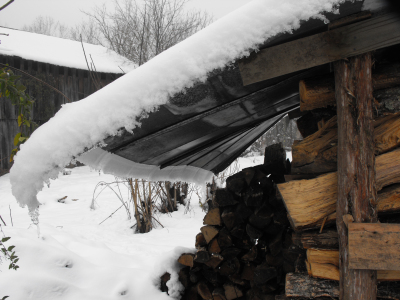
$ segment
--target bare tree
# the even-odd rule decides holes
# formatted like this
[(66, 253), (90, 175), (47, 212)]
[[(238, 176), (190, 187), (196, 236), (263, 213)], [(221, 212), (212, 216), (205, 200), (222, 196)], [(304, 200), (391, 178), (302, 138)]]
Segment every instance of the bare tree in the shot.
[(52, 17), (46, 16), (39, 16), (33, 21), (31, 25), (24, 25), (22, 29), (23, 30), (36, 33), (52, 36), (56, 36), (62, 38), (69, 38), (70, 36), (70, 29), (66, 26), (57, 21), (57, 23)]
[(145, 0), (144, 4), (140, 4), (135, 0), (114, 0), (114, 11), (110, 12), (106, 6), (96, 7), (92, 13), (85, 12), (96, 25), (102, 37), (98, 39), (99, 43), (115, 51), (140, 65), (172, 46), (178, 43), (204, 27), (211, 23), (212, 17), (204, 12), (187, 12), (184, 7), (188, 0)]

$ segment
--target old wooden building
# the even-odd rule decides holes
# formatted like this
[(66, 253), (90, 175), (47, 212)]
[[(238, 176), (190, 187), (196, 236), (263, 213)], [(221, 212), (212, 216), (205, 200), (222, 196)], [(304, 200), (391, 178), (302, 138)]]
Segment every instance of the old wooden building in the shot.
[[(0, 67), (10, 66), (15, 74), (22, 76), (22, 82), (27, 88), (27, 92), (35, 101), (32, 111), (32, 118), (39, 126), (49, 120), (60, 109), (62, 104), (69, 102), (77, 101), (86, 97), (134, 68), (134, 64), (112, 51), (97, 45), (83, 44), (79, 42), (1, 27), (0, 28), (1, 38), (0, 51)], [(0, 174), (8, 171), (12, 165), (9, 160), (11, 151), (14, 147), (13, 142), (14, 137), (18, 130), (16, 118), (16, 109), (7, 98), (2, 98), (0, 102)], [(84, 53), (84, 48), (86, 52), (86, 60)], [(50, 87), (57, 89), (60, 93)]]

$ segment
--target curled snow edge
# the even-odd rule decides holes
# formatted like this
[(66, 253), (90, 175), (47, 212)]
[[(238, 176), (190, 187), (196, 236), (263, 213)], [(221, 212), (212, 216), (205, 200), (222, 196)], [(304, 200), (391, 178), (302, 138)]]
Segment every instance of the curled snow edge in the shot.
[[(140, 124), (138, 118), (166, 103), (172, 96), (197, 82), (205, 82), (208, 73), (216, 69), (225, 67), (237, 59), (246, 56), (269, 38), (283, 32), (289, 32), (299, 27), (301, 20), (307, 20), (312, 17), (323, 18), (322, 11), (336, 11), (336, 5), (346, 1), (342, 0), (255, 0), (220, 19), (201, 31), (157, 56), (145, 64), (127, 74), (81, 101), (64, 105), (56, 115), (34, 132), (15, 157), (15, 162), (10, 172), (10, 178), (13, 194), (22, 208), (27, 205), (31, 212), (39, 205), (37, 194), (42, 190), (44, 183), (56, 178), (63, 167), (69, 163), (71, 159), (100, 144), (107, 136), (116, 135), (121, 128), (131, 131)], [(129, 172), (140, 166), (132, 164), (123, 168), (128, 174), (112, 164), (115, 160), (112, 155), (108, 156), (100, 151), (93, 152), (104, 156), (99, 159), (91, 158), (86, 160), (89, 166), (96, 169), (106, 168), (122, 177), (131, 176)], [(149, 168), (147, 177), (161, 179), (167, 172), (157, 174), (157, 168)], [(192, 171), (207, 180), (207, 176), (192, 169)], [(177, 167), (174, 171), (174, 176), (181, 171)], [(200, 178), (192, 178), (199, 183)]]

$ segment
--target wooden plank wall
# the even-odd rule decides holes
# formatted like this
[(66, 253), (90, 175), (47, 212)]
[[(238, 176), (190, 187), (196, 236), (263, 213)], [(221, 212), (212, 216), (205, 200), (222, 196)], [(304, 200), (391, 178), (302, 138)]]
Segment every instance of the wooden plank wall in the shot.
[[(87, 70), (81, 70), (28, 60), (13, 56), (0, 56), (0, 63), (9, 65), (24, 71), (40, 79), (59, 90), (64, 94), (72, 101), (77, 101), (86, 97), (96, 91), (95, 85), (91, 79)], [(49, 120), (61, 107), (61, 105), (69, 102), (66, 98), (43, 84), (21, 73), (23, 85), (27, 86), (27, 92), (35, 101), (32, 116), (34, 121), (40, 125)], [(6, 98), (0, 98), (0, 176), (8, 172), (11, 167), (9, 160), (10, 155), (13, 148), (13, 139), (18, 131), (17, 120), (17, 112), (15, 107), (13, 107), (10, 100)], [(121, 76), (121, 74), (103, 73), (96, 73), (101, 82), (102, 86), (104, 86)]]

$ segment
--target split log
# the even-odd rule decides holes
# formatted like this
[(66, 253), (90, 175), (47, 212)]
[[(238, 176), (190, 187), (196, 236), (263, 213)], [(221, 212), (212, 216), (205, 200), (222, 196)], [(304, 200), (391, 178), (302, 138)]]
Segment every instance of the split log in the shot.
[(253, 226), (249, 224), (247, 224), (246, 227), (246, 232), (251, 239), (259, 239), (263, 234), (264, 233)]
[(197, 286), (193, 286), (185, 290), (185, 292), (183, 296), (182, 295), (182, 300), (199, 300), (200, 298), (200, 297), (197, 291)]
[(395, 184), (382, 189), (378, 194), (378, 199), (377, 208), (378, 212), (385, 213), (391, 213), (396, 212), (400, 210), (400, 184)]
[(312, 248), (317, 249), (339, 249), (338, 238), (338, 234), (336, 230), (325, 230), (320, 234), (319, 231), (313, 232), (293, 233), (293, 243), (298, 246), (305, 248), (303, 249), (308, 249)]
[[(329, 264), (324, 264), (313, 262), (307, 262), (306, 263), (309, 276), (323, 279), (339, 281), (340, 276), (339, 267), (335, 265)], [(388, 270), (389, 271), (381, 270), (377, 270), (377, 280), (382, 282), (391, 281), (400, 281), (400, 271), (396, 271)], [(339, 263), (339, 259), (337, 263)]]
[(257, 257), (258, 252), (257, 250), (257, 246), (253, 246), (251, 249), (251, 250), (241, 257), (241, 260), (246, 262), (250, 262), (254, 261)]
[(186, 290), (191, 285), (190, 280), (190, 276), (189, 271), (190, 271), (189, 267), (185, 267), (181, 269), (180, 270), (178, 274), (178, 278), (179, 280), (185, 288)]
[(184, 253), (179, 257), (178, 262), (182, 264), (183, 265), (190, 267), (193, 267), (194, 263), (194, 259), (195, 255), (191, 253)]
[(224, 260), (231, 260), (237, 257), (242, 251), (243, 250), (234, 247), (230, 247), (222, 251), (221, 255), (224, 257)]
[(286, 152), (284, 148), (283, 147), (282, 143), (278, 143), (273, 145), (268, 146), (265, 148), (264, 161), (264, 166), (263, 170), (266, 175), (273, 174), (285, 174), (286, 164)]
[(203, 220), (203, 224), (206, 225), (212, 225), (221, 226), (222, 224), (221, 220), (220, 209), (218, 208), (213, 208), (208, 211)]
[[(289, 214), (289, 220), (294, 230), (298, 230), (320, 226), (324, 218), (328, 216), (327, 222), (334, 220), (337, 200), (337, 172), (320, 176), (314, 179), (307, 180), (293, 181), (287, 183), (279, 184), (278, 189), (281, 194)], [(375, 166), (376, 170), (376, 186), (377, 190), (381, 190), (385, 186), (400, 182), (400, 148), (391, 152), (383, 154), (377, 157)], [(388, 201), (392, 202), (393, 199), (386, 200), (389, 194), (378, 194), (378, 201)]]
[(231, 176), (226, 179), (226, 188), (236, 194), (240, 194), (242, 191), (246, 186), (246, 182), (244, 177), (244, 173), (242, 171), (240, 172), (235, 174)]
[(222, 219), (224, 224), (228, 230), (230, 230), (234, 227), (235, 223), (235, 207), (225, 207), (221, 216)]
[(279, 254), (275, 256), (271, 255), (273, 254), (267, 253), (266, 256), (266, 261), (268, 265), (276, 267), (283, 265), (283, 255), (281, 254)]
[[(292, 174), (300, 173), (302, 174), (325, 173), (337, 170), (337, 147), (338, 143), (337, 126), (337, 117), (335, 116), (324, 124), (322, 128), (315, 133), (301, 141), (295, 141), (292, 147), (292, 153), (293, 157), (292, 166)], [(374, 123), (374, 131), (375, 153), (377, 155), (393, 150), (400, 145), (400, 114), (396, 114), (377, 119)]]
[(253, 226), (259, 229), (263, 229), (267, 227), (270, 223), (272, 220), (273, 215), (273, 211), (271, 207), (267, 206), (264, 206), (259, 209), (258, 209), (251, 215), (249, 219), (249, 223)]
[(245, 264), (242, 271), (241, 276), (242, 279), (250, 281), (254, 280), (254, 271), (256, 267), (254, 264)]
[(207, 243), (211, 243), (210, 242), (218, 233), (218, 229), (216, 227), (207, 225), (208, 226), (205, 226), (201, 227), (201, 231)]
[(232, 239), (229, 232), (226, 228), (222, 228), (219, 233), (217, 238), (218, 242), (218, 244), (222, 250), (223, 249), (229, 247), (233, 246)]
[(230, 284), (225, 284), (224, 287), (225, 292), (225, 296), (227, 300), (231, 300), (239, 298), (243, 296), (243, 294), (240, 288), (234, 285)]
[[(306, 111), (329, 106), (336, 106), (335, 93), (335, 81), (333, 75), (329, 75), (325, 76), (320, 76), (313, 78), (304, 79), (299, 82), (300, 104), (300, 111)], [(400, 65), (391, 66), (389, 70), (385, 67), (380, 70), (377, 70), (372, 76), (374, 94), (375, 98), (378, 90), (392, 88), (400, 85)]]
[(198, 233), (196, 236), (195, 246), (197, 249), (200, 248), (205, 247), (207, 244), (207, 242), (204, 237), (203, 233)]
[(209, 243), (208, 248), (208, 252), (211, 254), (215, 253), (219, 253), (221, 252), (221, 248), (219, 247), (218, 240), (219, 239), (215, 238)]
[(219, 205), (217, 206), (221, 207), (238, 204), (237, 203), (237, 201), (235, 200), (233, 195), (229, 190), (225, 189), (218, 189), (214, 192), (216, 193), (215, 198), (215, 202)]
[(214, 269), (216, 269), (221, 263), (224, 259), (221, 255), (217, 254), (212, 254), (209, 260), (205, 262), (205, 266), (206, 265)]
[(201, 263), (206, 263), (210, 258), (210, 256), (208, 252), (205, 248), (200, 248), (195, 255), (193, 259), (194, 262)]
[[(307, 249), (307, 270), (309, 275), (314, 277), (339, 281), (339, 250), (325, 250)], [(400, 271), (386, 270), (378, 270), (377, 275), (378, 281), (396, 281), (400, 280)], [(375, 249), (381, 249), (379, 245)]]
[(213, 299), (214, 300), (227, 300), (225, 296), (225, 292), (223, 288), (215, 288), (212, 293)]
[(254, 277), (253, 281), (255, 285), (261, 285), (274, 278), (277, 277), (277, 273), (276, 268), (268, 266), (269, 265), (263, 264), (258, 266), (257, 266), (254, 271)]
[(201, 297), (202, 299), (207, 300), (211, 300), (212, 298), (212, 294), (208, 285), (204, 282), (199, 282), (197, 285), (197, 289), (198, 293)]
[(236, 258), (233, 259), (229, 261), (225, 261), (223, 262), (218, 270), (219, 273), (224, 276), (230, 276), (236, 274), (240, 271), (240, 263), (238, 259)]
[(168, 295), (168, 289), (167, 285), (166, 285), (169, 280), (170, 280), (171, 276), (171, 274), (167, 272), (165, 273), (160, 277), (161, 283), (161, 288), (160, 288), (162, 292), (166, 292)]
[(339, 266), (339, 251), (337, 250), (326, 250), (308, 249), (307, 252), (307, 261), (309, 262), (323, 264), (329, 264), (337, 266)]
[(303, 139), (313, 134), (319, 130), (324, 123), (336, 115), (336, 109), (323, 108), (319, 108), (308, 112), (296, 121), (297, 127), (303, 138)]

